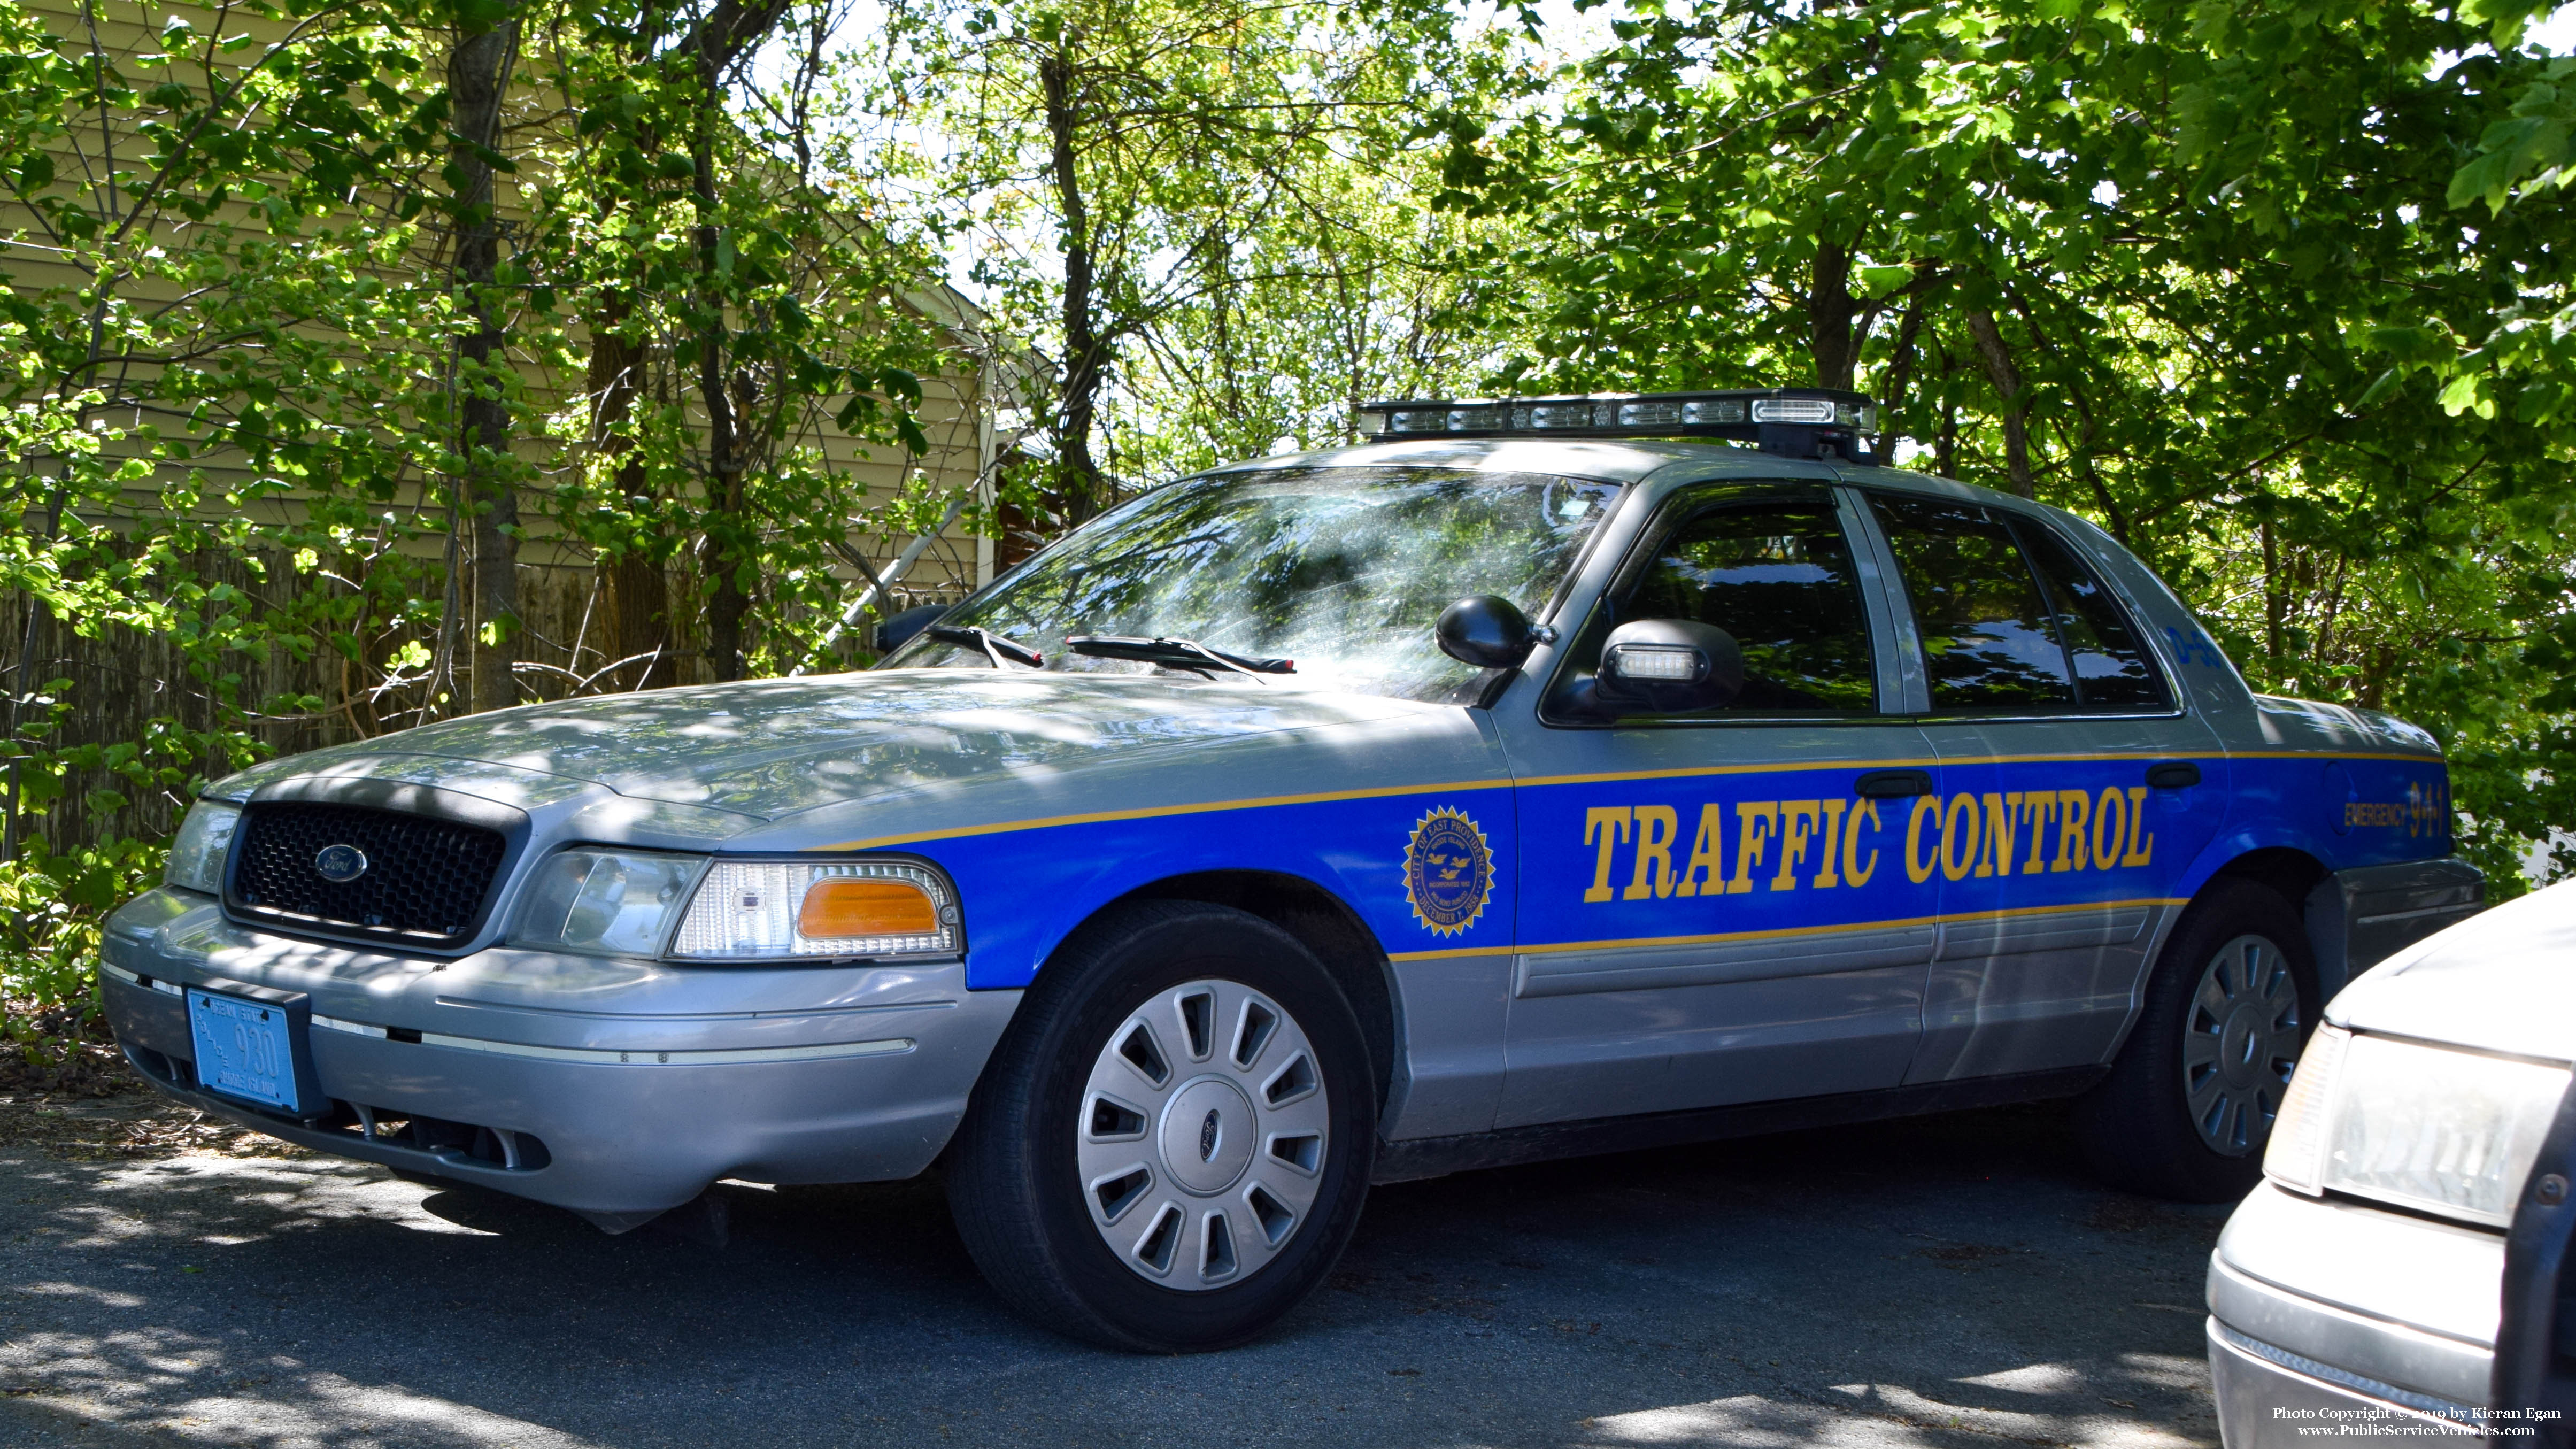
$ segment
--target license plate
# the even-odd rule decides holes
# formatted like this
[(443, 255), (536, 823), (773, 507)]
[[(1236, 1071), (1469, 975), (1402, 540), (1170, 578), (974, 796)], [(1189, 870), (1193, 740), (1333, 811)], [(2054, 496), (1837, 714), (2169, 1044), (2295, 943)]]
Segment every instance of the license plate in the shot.
[(292, 1112), (299, 1110), (289, 1021), (284, 1008), (192, 988), (188, 993), (192, 1032), (197, 1051), (197, 1076), (202, 1087), (230, 1096)]

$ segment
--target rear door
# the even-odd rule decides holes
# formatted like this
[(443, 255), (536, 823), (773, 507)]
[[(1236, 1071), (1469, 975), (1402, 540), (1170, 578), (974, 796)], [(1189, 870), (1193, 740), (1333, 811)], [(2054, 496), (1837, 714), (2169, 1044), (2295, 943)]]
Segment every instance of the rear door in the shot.
[[(1699, 487), (1668, 500), (1568, 649), (1537, 710), (1496, 718), (1515, 772), (1523, 868), (1501, 1127), (1896, 1086), (1915, 1053), (1938, 887), (1908, 883), (1896, 853), (1907, 798), (1859, 794), (1865, 776), (1873, 789), (1929, 787), (1927, 745), (1917, 728), (1882, 705), (1898, 697), (1887, 604), (1852, 501), (1826, 485), (1784, 483)], [(1728, 630), (1744, 651), (1747, 685), (1729, 707), (1689, 716), (1574, 717), (1568, 710), (1616, 624), (1644, 618), (1686, 618)]]
[(2105, 1061), (2128, 1018), (2154, 947), (2180, 907), (2178, 880), (2213, 836), (2224, 811), (2225, 761), (2207, 724), (2178, 707), (2168, 675), (2124, 606), (2057, 524), (1960, 500), (1870, 492), (1867, 506), (1919, 639), (1930, 707), (1921, 727), (1939, 763), (1940, 793), (1913, 803), (1894, 827), (1907, 880), (1939, 891), (1940, 947), (1928, 981), (1923, 1046), (1906, 1079), (1919, 1082), (2075, 1067)]

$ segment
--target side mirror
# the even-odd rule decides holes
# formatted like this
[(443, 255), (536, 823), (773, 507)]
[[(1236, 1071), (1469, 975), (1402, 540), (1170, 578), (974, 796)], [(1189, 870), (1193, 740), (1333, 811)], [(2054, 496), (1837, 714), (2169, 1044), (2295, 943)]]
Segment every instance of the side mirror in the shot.
[(874, 634), (875, 650), (881, 654), (890, 653), (911, 639), (952, 607), (946, 604), (927, 604), (908, 609), (887, 617), (878, 624)]
[(1435, 625), (1435, 636), (1441, 651), (1460, 661), (1481, 668), (1513, 668), (1524, 662), (1538, 638), (1522, 611), (1506, 599), (1489, 595), (1464, 597), (1443, 610)]
[(1657, 713), (1680, 713), (1725, 707), (1741, 693), (1744, 681), (1743, 659), (1737, 642), (1722, 629), (1693, 621), (1654, 619), (1629, 622), (1614, 629), (1605, 642), (1593, 689), (1602, 703)]

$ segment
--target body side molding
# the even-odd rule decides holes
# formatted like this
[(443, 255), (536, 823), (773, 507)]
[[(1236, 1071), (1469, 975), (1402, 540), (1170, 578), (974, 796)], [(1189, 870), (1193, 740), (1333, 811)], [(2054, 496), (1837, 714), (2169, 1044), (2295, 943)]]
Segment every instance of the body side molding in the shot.
[(1460, 1172), (1619, 1152), (1640, 1150), (2077, 1095), (2108, 1076), (2108, 1066), (2086, 1066), (1823, 1096), (1517, 1127), (1498, 1131), (1380, 1143), (1373, 1182), (1380, 1185), (1437, 1177)]

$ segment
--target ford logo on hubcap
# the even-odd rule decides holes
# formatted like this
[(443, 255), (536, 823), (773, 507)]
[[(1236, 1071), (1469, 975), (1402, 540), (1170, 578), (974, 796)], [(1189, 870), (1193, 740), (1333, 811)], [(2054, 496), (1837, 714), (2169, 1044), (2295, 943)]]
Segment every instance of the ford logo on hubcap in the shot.
[(369, 867), (369, 860), (357, 847), (346, 844), (335, 844), (324, 847), (315, 857), (314, 866), (317, 873), (325, 880), (336, 884), (351, 882), (365, 874)]
[(1200, 1149), (1202, 1161), (1211, 1161), (1217, 1148), (1220, 1134), (1220, 1112), (1211, 1109), (1205, 1117), (1200, 1132)]

